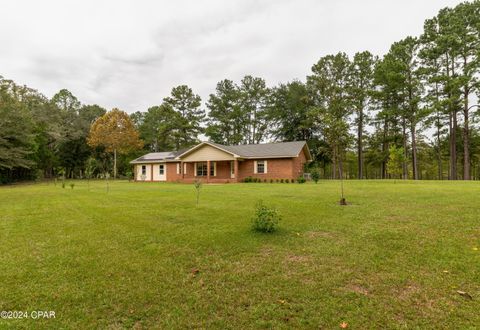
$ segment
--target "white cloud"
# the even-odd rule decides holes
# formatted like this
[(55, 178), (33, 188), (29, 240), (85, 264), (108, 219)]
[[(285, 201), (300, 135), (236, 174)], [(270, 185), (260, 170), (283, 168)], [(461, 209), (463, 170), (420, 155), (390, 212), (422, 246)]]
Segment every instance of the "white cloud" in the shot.
[(379, 55), (387, 51), (391, 43), (407, 36), (421, 34), (424, 20), (435, 15), (439, 9), (459, 3), (453, 0), (404, 1), (386, 0), (357, 1), (353, 0), (243, 1), (153, 1), (40, 1), (16, 1), (2, 2), (0, 26), (0, 74), (19, 83), (35, 88), (50, 97), (61, 88), (70, 89), (84, 104), (96, 103), (108, 108), (118, 107), (129, 112), (146, 109), (152, 105), (159, 104), (175, 85), (187, 84), (205, 100), (213, 92), (217, 82), (225, 78), (239, 80), (246, 74), (264, 77), (270, 85), (296, 78), (303, 79), (320, 56), (341, 51), (352, 55), (357, 51), (369, 50)]

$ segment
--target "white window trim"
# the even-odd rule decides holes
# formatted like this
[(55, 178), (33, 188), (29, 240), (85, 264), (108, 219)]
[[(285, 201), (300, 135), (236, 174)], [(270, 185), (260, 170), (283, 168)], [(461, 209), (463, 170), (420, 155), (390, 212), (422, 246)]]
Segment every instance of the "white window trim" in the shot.
[[(159, 172), (158, 172), (160, 176), (164, 176), (165, 174), (166, 168), (165, 164), (159, 164)], [(163, 168), (163, 175), (161, 172), (162, 166)]]
[(176, 174), (182, 174), (180, 172), (181, 168), (181, 164), (179, 163), (177, 163), (176, 166)]
[(183, 174), (187, 174), (187, 163), (184, 163), (184, 167)]
[(258, 173), (258, 161), (254, 161), (254, 174), (267, 174), (268, 172), (267, 163), (269, 162), (266, 160), (260, 160), (263, 162), (264, 166), (264, 172), (262, 173)]

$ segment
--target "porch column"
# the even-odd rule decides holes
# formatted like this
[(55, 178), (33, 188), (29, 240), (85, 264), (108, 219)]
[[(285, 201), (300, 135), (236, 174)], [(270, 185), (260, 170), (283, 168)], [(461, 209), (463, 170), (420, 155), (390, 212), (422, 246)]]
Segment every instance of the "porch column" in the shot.
[(153, 183), (153, 163), (151, 166), (151, 180)]
[(239, 182), (238, 177), (238, 159), (235, 159), (234, 162), (234, 174), (235, 182)]
[(210, 178), (210, 160), (207, 160), (207, 183), (209, 182)]
[(184, 169), (185, 170), (183, 161), (181, 161), (180, 168), (180, 172), (182, 176), (182, 178), (183, 180), (185, 176), (183, 175), (185, 175), (184, 171), (185, 173)]

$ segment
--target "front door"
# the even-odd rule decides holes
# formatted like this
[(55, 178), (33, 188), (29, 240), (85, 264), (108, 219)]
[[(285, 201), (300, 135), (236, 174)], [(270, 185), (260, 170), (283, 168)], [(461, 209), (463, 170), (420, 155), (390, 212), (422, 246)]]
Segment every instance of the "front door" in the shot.
[(234, 165), (234, 161), (230, 161), (230, 176), (232, 179), (235, 178)]

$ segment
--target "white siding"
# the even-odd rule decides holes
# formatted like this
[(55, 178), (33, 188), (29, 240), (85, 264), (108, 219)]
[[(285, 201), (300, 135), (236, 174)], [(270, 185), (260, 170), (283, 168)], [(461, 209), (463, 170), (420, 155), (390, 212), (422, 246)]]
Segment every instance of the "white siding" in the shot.
[(142, 178), (142, 166), (145, 166), (146, 168), (146, 172), (145, 181), (151, 181), (151, 164), (137, 164), (136, 167), (136, 172), (137, 170), (136, 177), (137, 181), (143, 181)]
[[(158, 164), (153, 164), (153, 180), (156, 181), (165, 181), (167, 177), (167, 168), (166, 163), (162, 163)], [(163, 175), (160, 175), (160, 165), (163, 165), (164, 173)]]

